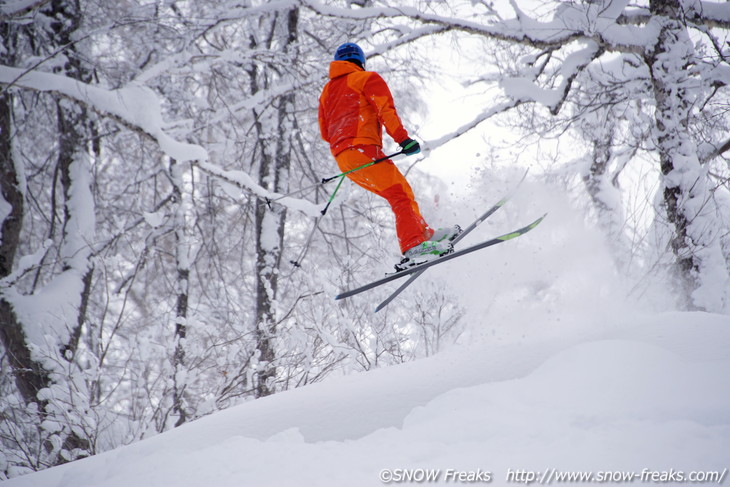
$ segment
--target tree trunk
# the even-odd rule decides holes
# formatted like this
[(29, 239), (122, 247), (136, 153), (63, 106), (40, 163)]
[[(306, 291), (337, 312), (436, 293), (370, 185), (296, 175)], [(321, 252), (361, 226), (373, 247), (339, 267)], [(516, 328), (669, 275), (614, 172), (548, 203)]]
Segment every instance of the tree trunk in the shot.
[(692, 103), (690, 80), (687, 70), (694, 56), (693, 45), (683, 21), (679, 0), (651, 0), (650, 7), (653, 17), (652, 21), (657, 23), (660, 30), (654, 50), (645, 53), (645, 61), (650, 70), (655, 101), (656, 139), (662, 175), (662, 197), (667, 219), (672, 228), (673, 234), (670, 243), (687, 308), (717, 310), (723, 307), (721, 294), (711, 288), (716, 284), (706, 279), (706, 273), (719, 265), (725, 267), (717, 238), (712, 235), (715, 215), (712, 209), (713, 202), (706, 171), (699, 162), (696, 146), (689, 133), (688, 126)]
[[(257, 260), (256, 265), (256, 346), (258, 353), (258, 365), (254, 392), (256, 397), (260, 397), (272, 394), (275, 390), (274, 381), (277, 373), (275, 343), (276, 329), (274, 304), (278, 287), (278, 273), (284, 245), (284, 228), (286, 220), (286, 209), (280, 205), (271, 209), (264, 205), (257, 205), (255, 217), (256, 247)], [(276, 112), (266, 120), (256, 123), (261, 143), (259, 173), (259, 184), (273, 191), (282, 192), (287, 191), (292, 152), (291, 141), (293, 137), (294, 95), (288, 94), (277, 98), (275, 106)], [(297, 38), (298, 9), (293, 9), (287, 13), (284, 44), (286, 53), (291, 55), (290, 50)], [(268, 122), (274, 122), (276, 126), (264, 126)], [(272, 138), (271, 133), (277, 134)]]
[[(16, 254), (20, 243), (20, 234), (22, 229), (24, 210), (23, 190), (20, 186), (20, 176), (17, 171), (20, 166), (14, 159), (14, 153), (12, 145), (13, 123), (13, 96), (6, 91), (0, 98), (0, 186), (2, 193), (2, 204), (10, 207), (2, 212), (2, 223), (0, 232), (0, 278), (5, 278), (12, 273)], [(30, 350), (27, 345), (25, 334), (11, 303), (6, 299), (2, 289), (0, 289), (0, 339), (6, 352), (15, 377), (15, 383), (23, 399), (28, 403), (36, 401), (37, 392), (48, 386), (48, 378), (41, 366), (32, 360)], [(7, 40), (7, 23), (3, 27), (3, 37)]]
[[(13, 123), (13, 109), (14, 97), (10, 91), (5, 91), (0, 97), (0, 187), (2, 194), (0, 213), (2, 220), (0, 231), (0, 279), (9, 276), (13, 271), (15, 258), (19, 248), (25, 210), (24, 201), (24, 190), (21, 186), (22, 174), (22, 164), (16, 160), (13, 145), (14, 128)], [(4, 347), (14, 374), (17, 388), (26, 403), (36, 402), (37, 392), (47, 386), (49, 382), (48, 376), (40, 365), (33, 360), (27, 343), (25, 333), (11, 302), (6, 298), (5, 289), (0, 288), (0, 339)], [(0, 23), (0, 37), (3, 41), (3, 52), (0, 56), (0, 63), (11, 66), (15, 64), (14, 54), (18, 39), (18, 32), (14, 26), (9, 23)]]
[[(75, 322), (66, 324), (69, 328), (65, 343), (59, 343), (58, 357), (69, 362), (74, 362), (86, 317), (94, 270), (91, 260), (90, 241), (95, 229), (95, 214), (93, 198), (91, 191), (91, 172), (88, 149), (91, 138), (90, 121), (86, 107), (82, 104), (68, 100), (58, 100), (57, 105), (58, 157), (57, 161), (64, 198), (64, 214), (62, 240), (60, 245), (62, 273), (70, 273), (80, 281), (78, 298), (74, 304), (76, 308)], [(66, 46), (66, 62), (62, 70), (67, 77), (89, 83), (91, 76), (73, 42), (73, 37), (82, 22), (82, 12), (78, 0), (53, 0), (47, 15), (53, 20), (50, 25), (54, 47)], [(88, 456), (91, 452), (91, 442), (77, 433), (73, 424), (69, 424), (68, 432), (63, 438), (63, 449), (78, 454), (78, 458)], [(89, 397), (74, 397), (75, 401), (88, 403)], [(57, 463), (65, 463), (65, 459), (60, 455)]]
[[(63, 229), (59, 245), (61, 273), (73, 276), (64, 284), (78, 284), (79, 294), (74, 302), (59, 303), (59, 308), (74, 309), (73, 316), (60, 309), (49, 314), (49, 321), (60, 321), (39, 333), (59, 339), (38, 343), (31, 343), (27, 331), (31, 327), (46, 326), (40, 322), (24, 323), (14, 309), (13, 296), (42, 300), (43, 296), (25, 295), (22, 289), (0, 289), (0, 338), (7, 352), (15, 377), (16, 387), (27, 404), (38, 404), (38, 431), (43, 431), (42, 423), (47, 419), (51, 419), (67, 406), (53, 403), (55, 399), (39, 399), (38, 393), (63, 379), (63, 366), (51, 371), (43, 362), (46, 357), (59, 364), (74, 361), (89, 300), (93, 270), (90, 261), (89, 245), (94, 228), (93, 198), (90, 189), (90, 174), (86, 150), (88, 118), (85, 109), (77, 103), (64, 100), (56, 103), (58, 146), (57, 166), (64, 195)], [(20, 187), (22, 164), (14, 159), (13, 142), (13, 102), (11, 93), (5, 92), (0, 101), (0, 170), (2, 177), (2, 194), (9, 211), (3, 215), (0, 249), (0, 277), (9, 276), (13, 270), (25, 213), (23, 188)], [(71, 46), (71, 37), (80, 22), (81, 14), (78, 3), (53, 1), (44, 14), (52, 20), (48, 25), (51, 29), (38, 34), (50, 36), (50, 48), (67, 44), (66, 65), (61, 69), (70, 77), (88, 82), (88, 74), (83, 68), (79, 57)], [(62, 432), (51, 431), (43, 439), (50, 457), (38, 463), (63, 464), (66, 460), (48, 440), (49, 436), (60, 436), (62, 449), (74, 457), (85, 456), (90, 450), (90, 442), (77, 434), (73, 424), (66, 424), (65, 418), (56, 418), (67, 428)], [(3, 64), (14, 65), (12, 44), (14, 37), (9, 24), (2, 24), (6, 55)], [(89, 398), (73, 397), (74, 402), (84, 401)], [(17, 283), (9, 283), (9, 288), (13, 288)]]
[[(83, 228), (85, 223), (76, 220), (88, 218), (83, 213), (91, 210), (77, 204), (76, 191), (91, 193), (86, 178), (74, 179), (74, 171), (89, 172), (85, 140), (88, 140), (89, 132), (85, 130), (89, 123), (86, 109), (82, 106), (64, 99), (57, 104), (57, 112), (59, 139), (58, 167), (64, 196), (63, 254), (62, 271), (66, 272), (75, 270), (81, 273), (83, 285), (76, 322), (70, 332), (70, 340), (62, 348), (62, 356), (70, 360), (75, 356), (86, 317), (94, 269), (89, 259), (88, 242), (84, 242), (83, 238), (88, 229)], [(88, 185), (84, 188), (77, 188), (73, 185)], [(74, 163), (80, 167), (73, 167)]]
[(599, 214), (599, 220), (609, 233), (613, 235), (614, 228), (611, 223), (615, 218), (613, 214), (614, 210), (611, 204), (607, 201), (604, 193), (606, 186), (610, 184), (607, 180), (607, 175), (609, 164), (612, 158), (613, 129), (609, 126), (604, 130), (597, 132), (598, 137), (592, 136), (591, 141), (593, 147), (592, 156), (592, 163), (587, 173), (582, 176), (588, 193), (594, 206)]
[(184, 371), (186, 365), (185, 348), (185, 340), (187, 336), (187, 326), (189, 291), (189, 280), (190, 272), (188, 243), (186, 233), (185, 205), (183, 199), (183, 180), (182, 167), (173, 159), (170, 165), (171, 179), (173, 183), (173, 193), (175, 197), (174, 217), (173, 221), (176, 245), (175, 249), (177, 294), (173, 359), (173, 413), (177, 416), (175, 427), (182, 425), (187, 421), (189, 415), (185, 399), (186, 383)]

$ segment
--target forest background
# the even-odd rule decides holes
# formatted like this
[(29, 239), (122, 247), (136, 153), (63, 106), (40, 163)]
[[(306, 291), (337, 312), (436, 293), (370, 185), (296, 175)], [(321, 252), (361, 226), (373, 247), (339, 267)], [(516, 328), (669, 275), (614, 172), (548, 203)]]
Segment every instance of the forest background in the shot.
[[(434, 354), (458, 339), (471, 316), (457, 294), (437, 281), (417, 287), (378, 315), (372, 305), (385, 291), (335, 304), (332, 295), (372, 278), (398, 259), (389, 208), (366, 192), (345, 188), (325, 217), (318, 217), (333, 188), (323, 185), (267, 205), (265, 200), (314, 184), (338, 171), (316, 125), (317, 101), (334, 48), (347, 40), (363, 45), (370, 68), (381, 73), (393, 89), (398, 110), (411, 134), (424, 142), (423, 156), (400, 161), (428, 214), (438, 220), (458, 219), (460, 211), (451, 201), (468, 194), (475, 206), (487, 207), (529, 166), (530, 180), (544, 191), (565, 193), (588, 225), (601, 229), (613, 258), (612, 272), (625, 282), (626, 298), (663, 308), (730, 314), (730, 220), (728, 103), (730, 3), (694, 0), (521, 2), (345, 1), (20, 0), (0, 2), (0, 170), (2, 177), (0, 260), (0, 478), (8, 478), (98, 453), (175, 427), (231, 405), (341, 375), (409, 361)], [(428, 111), (449, 104), (448, 118)], [(539, 294), (551, 285), (548, 277), (533, 290)]]

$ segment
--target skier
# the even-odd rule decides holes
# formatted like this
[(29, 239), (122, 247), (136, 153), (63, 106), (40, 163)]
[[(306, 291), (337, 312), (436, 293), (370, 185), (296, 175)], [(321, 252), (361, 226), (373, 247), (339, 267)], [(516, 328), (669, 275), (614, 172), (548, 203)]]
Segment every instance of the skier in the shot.
[[(386, 83), (378, 73), (365, 70), (365, 57), (361, 48), (355, 43), (345, 43), (338, 47), (329, 68), (329, 81), (324, 87), (319, 100), (319, 121), (321, 136), (328, 143), (340, 169), (345, 172), (384, 157), (382, 149), (382, 126), (407, 156), (420, 153), (420, 146), (418, 142), (410, 138), (396, 111), (391, 93)], [(422, 216), (410, 185), (392, 161), (387, 160), (348, 174), (349, 178), (360, 186), (386, 199), (389, 203), (395, 216), (395, 224), (401, 252), (405, 258), (395, 268), (401, 270), (451, 252), (453, 248), (451, 242), (461, 230), (458, 226), (435, 230), (431, 229)]]

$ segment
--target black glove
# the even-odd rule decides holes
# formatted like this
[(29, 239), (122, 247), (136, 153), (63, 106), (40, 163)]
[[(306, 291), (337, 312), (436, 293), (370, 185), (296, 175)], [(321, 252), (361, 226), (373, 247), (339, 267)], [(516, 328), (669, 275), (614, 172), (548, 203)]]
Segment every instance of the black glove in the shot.
[(420, 144), (416, 141), (410, 138), (407, 138), (400, 143), (400, 148), (401, 146), (402, 152), (406, 155), (412, 155), (416, 154), (420, 152)]

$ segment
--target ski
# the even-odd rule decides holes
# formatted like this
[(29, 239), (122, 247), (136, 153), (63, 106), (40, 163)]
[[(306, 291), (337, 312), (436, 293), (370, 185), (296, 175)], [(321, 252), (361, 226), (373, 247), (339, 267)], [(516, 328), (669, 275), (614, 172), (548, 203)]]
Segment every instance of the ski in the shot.
[(426, 262), (405, 270), (390, 274), (380, 279), (355, 289), (343, 292), (335, 297), (335, 300), (344, 299), (371, 289), (392, 281), (424, 270), (428, 268), (462, 256), (484, 248), (498, 244), (521, 236), (533, 229), (544, 219), (547, 213), (533, 222), (526, 226), (514, 231), (474, 245), (464, 249), (447, 254), (431, 261)]
[[(455, 245), (484, 221), (504, 205), (515, 193), (525, 179), (529, 170), (527, 169), (520, 180), (515, 186), (510, 193), (509, 193), (481, 215), (470, 225), (459, 234), (452, 242)], [(414, 281), (425, 272), (425, 269), (419, 269), (419, 271), (412, 274), (410, 278), (393, 292), (390, 296), (375, 308), (376, 313), (385, 307), (391, 302), (405, 289)]]

